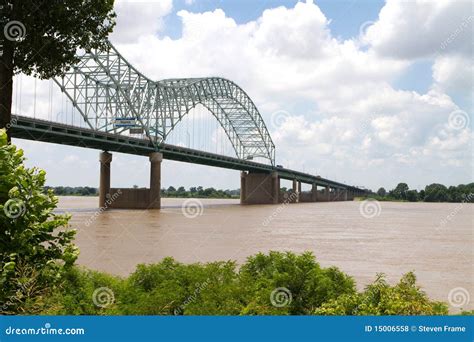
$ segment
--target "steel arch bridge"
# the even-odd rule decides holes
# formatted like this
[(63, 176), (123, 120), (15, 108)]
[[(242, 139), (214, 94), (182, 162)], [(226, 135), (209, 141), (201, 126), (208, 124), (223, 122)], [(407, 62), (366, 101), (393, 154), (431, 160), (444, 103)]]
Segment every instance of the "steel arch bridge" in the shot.
[(238, 158), (243, 159), (251, 159), (255, 157), (263, 157), (275, 165), (275, 146), (264, 122), (256, 106), (247, 94), (232, 81), (217, 77), (174, 79), (167, 79), (159, 81), (152, 81), (137, 70), (109, 42), (109, 49), (105, 52), (92, 51), (79, 56), (79, 62), (61, 78), (55, 79), (63, 91), (70, 99), (89, 127), (93, 130), (117, 134), (125, 134), (126, 128), (116, 126), (117, 119), (134, 119), (157, 149), (186, 114), (193, 108), (200, 104), (209, 110), (220, 123), (232, 145)]

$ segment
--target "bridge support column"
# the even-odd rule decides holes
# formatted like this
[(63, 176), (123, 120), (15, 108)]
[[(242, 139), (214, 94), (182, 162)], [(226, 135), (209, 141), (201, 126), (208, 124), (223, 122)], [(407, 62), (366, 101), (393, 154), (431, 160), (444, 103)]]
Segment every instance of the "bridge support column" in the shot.
[(277, 172), (272, 172), (272, 188), (273, 204), (279, 204), (280, 188), (280, 179)]
[(312, 184), (311, 195), (311, 201), (313, 202), (317, 202), (318, 200), (317, 186), (316, 184)]
[(348, 190), (346, 189), (342, 190), (344, 191), (344, 198), (343, 196), (344, 200), (344, 201), (348, 201)]
[(158, 152), (154, 152), (149, 155), (150, 165), (150, 180), (149, 203), (149, 209), (161, 209), (161, 165), (163, 158), (163, 154)]
[(241, 172), (241, 178), (240, 201), (241, 204), (278, 204), (279, 202), (280, 180), (278, 175), (275, 171), (270, 174), (264, 173)]
[(325, 188), (324, 196), (325, 194), (326, 201), (331, 201), (330, 188), (331, 187), (327, 186)]
[(110, 181), (111, 177), (110, 176), (111, 168), (112, 154), (105, 151), (100, 153), (100, 158), (99, 156), (100, 164), (100, 173), (99, 196), (99, 207), (106, 209), (108, 206), (106, 202), (110, 195), (110, 188), (111, 190)]
[(294, 198), (289, 202), (292, 203), (298, 203), (301, 191), (301, 183), (294, 179), (292, 185), (292, 191), (293, 193), (291, 197)]

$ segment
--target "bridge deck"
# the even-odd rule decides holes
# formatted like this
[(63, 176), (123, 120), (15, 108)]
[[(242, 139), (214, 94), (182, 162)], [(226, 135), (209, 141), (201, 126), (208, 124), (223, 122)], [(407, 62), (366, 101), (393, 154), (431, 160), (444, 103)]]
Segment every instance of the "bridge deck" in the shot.
[(280, 178), (290, 180), (295, 179), (304, 183), (358, 191), (364, 191), (358, 188), (305, 173), (285, 168), (280, 168), (270, 165), (211, 153), (163, 143), (157, 150), (149, 140), (107, 133), (93, 130), (24, 116), (13, 115), (11, 130), (13, 137), (21, 139), (32, 140), (108, 151), (147, 156), (152, 152), (160, 151), (165, 159), (218, 167), (243, 171), (270, 173), (276, 171)]

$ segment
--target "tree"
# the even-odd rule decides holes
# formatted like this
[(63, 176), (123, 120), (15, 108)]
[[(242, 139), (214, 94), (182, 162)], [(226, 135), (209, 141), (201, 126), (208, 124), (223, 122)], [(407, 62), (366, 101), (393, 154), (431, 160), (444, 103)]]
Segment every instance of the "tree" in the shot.
[(69, 217), (65, 215), (57, 215), (52, 212), (56, 208), (57, 200), (51, 189), (44, 194), (45, 172), (36, 168), (30, 169), (24, 167), (23, 163), (24, 159), (22, 150), (17, 150), (15, 146), (8, 144), (5, 130), (0, 130), (0, 197), (0, 262), (0, 306), (3, 312), (18, 312), (18, 308), (26, 301), (47, 288), (53, 287), (64, 268), (73, 264), (78, 254), (77, 248), (71, 243), (76, 231), (64, 229), (57, 232), (57, 228), (67, 226)]
[(87, 51), (94, 49), (104, 50), (108, 47), (107, 38), (115, 24), (115, 14), (113, 10), (114, 0), (51, 0), (38, 2), (38, 0), (4, 0), (0, 6), (0, 19), (1, 27), (0, 42), (3, 52), (0, 58), (0, 128), (9, 128), (11, 121), (11, 115), (13, 76), (18, 73), (23, 73), (45, 79), (62, 75), (69, 67), (78, 61), (76, 54), (77, 49), (83, 49)]
[(425, 195), (424, 200), (427, 202), (445, 202), (449, 200), (448, 191), (448, 190), (445, 185), (434, 183), (425, 187)]
[(411, 202), (415, 202), (418, 201), (418, 194), (417, 190), (410, 190), (406, 192), (406, 199)]
[(409, 189), (408, 185), (405, 183), (399, 183), (393, 191), (393, 196), (397, 199), (406, 199), (406, 196), (407, 192)]
[(379, 196), (384, 197), (386, 194), (386, 190), (382, 187), (378, 189), (377, 194)]

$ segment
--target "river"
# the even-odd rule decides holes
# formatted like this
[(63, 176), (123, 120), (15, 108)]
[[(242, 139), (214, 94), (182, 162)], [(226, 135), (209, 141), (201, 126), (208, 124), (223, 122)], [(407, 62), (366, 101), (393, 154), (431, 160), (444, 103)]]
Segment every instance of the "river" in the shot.
[[(336, 266), (355, 278), (360, 289), (375, 279), (377, 273), (384, 272), (389, 282), (395, 284), (405, 272), (415, 271), (419, 283), (431, 298), (448, 302), (448, 296), (460, 291), (465, 295), (474, 296), (473, 251), (473, 223), (474, 205), (458, 203), (410, 203), (382, 202), (363, 207), (361, 202), (330, 202), (272, 205), (240, 206), (237, 200), (212, 199), (188, 200), (186, 210), (181, 209), (184, 199), (162, 199), (162, 209), (146, 211), (138, 210), (114, 210), (97, 212), (98, 199), (94, 197), (60, 197), (58, 212), (66, 211), (72, 214), (71, 227), (77, 229), (76, 243), (82, 251), (77, 262), (90, 268), (124, 276), (132, 272), (137, 264), (158, 262), (167, 255), (186, 263), (234, 259), (241, 263), (250, 255), (271, 250), (300, 252), (312, 251), (322, 266)], [(472, 299), (463, 309), (474, 309)], [(450, 311), (455, 312), (460, 309), (451, 305)]]

